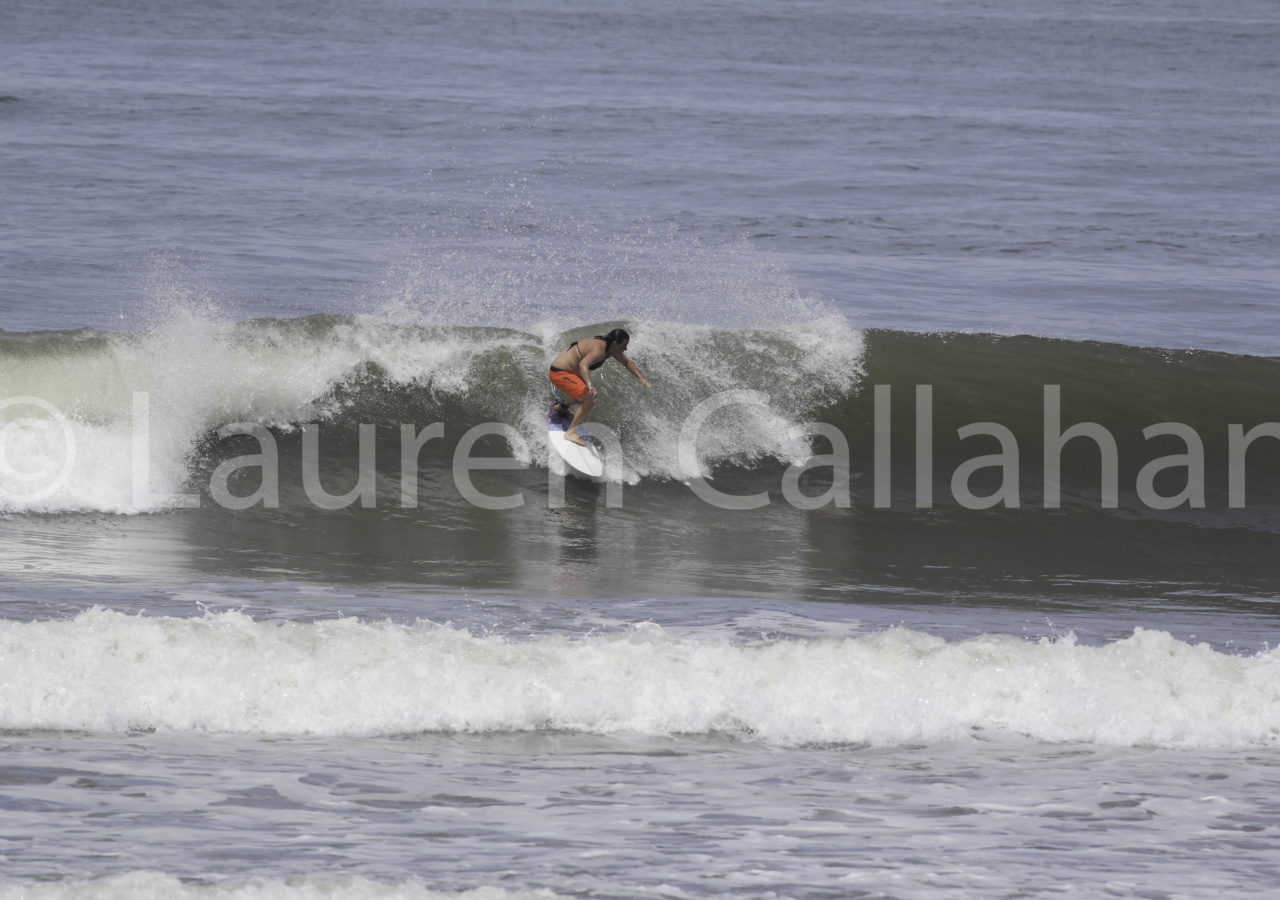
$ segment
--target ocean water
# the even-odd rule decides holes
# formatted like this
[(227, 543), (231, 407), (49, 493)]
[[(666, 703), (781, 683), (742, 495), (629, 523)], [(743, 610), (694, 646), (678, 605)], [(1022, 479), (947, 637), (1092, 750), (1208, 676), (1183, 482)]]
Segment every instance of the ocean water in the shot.
[[(1263, 0), (789, 2), (113, 2), (0, 3), (0, 898), (758, 898), (1269, 897), (1280, 879), (1280, 208), (1280, 8)], [(606, 364), (590, 426), (607, 451), (603, 483), (569, 475), (544, 445), (548, 361), (567, 344), (620, 325), (652, 390)]]

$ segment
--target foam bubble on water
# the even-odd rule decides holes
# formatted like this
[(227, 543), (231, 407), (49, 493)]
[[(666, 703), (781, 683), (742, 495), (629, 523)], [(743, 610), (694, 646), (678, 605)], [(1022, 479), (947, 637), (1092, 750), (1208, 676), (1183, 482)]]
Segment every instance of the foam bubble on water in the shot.
[(552, 900), (556, 895), (549, 890), (511, 891), (490, 886), (459, 892), (434, 891), (416, 881), (386, 884), (356, 876), (327, 880), (316, 877), (281, 879), (257, 878), (245, 881), (230, 881), (208, 884), (189, 883), (159, 872), (140, 871), (98, 880), (71, 879), (59, 881), (0, 883), (0, 900)]
[(342, 619), (312, 623), (269, 624), (232, 612), (189, 618), (136, 617), (96, 608), (69, 620), (0, 624), (0, 658), (6, 659), (6, 677), (0, 688), (0, 728), (117, 731), (148, 728), (238, 733), (383, 735), (396, 733), (524, 731), (549, 728), (596, 733), (725, 733), (784, 746), (831, 742), (895, 743), (968, 739), (983, 733), (1016, 733), (1039, 740), (1202, 748), (1274, 745), (1280, 738), (1280, 650), (1239, 657), (1179, 641), (1164, 632), (1137, 630), (1132, 637), (1100, 647), (1079, 646), (1073, 639), (1033, 642), (996, 634), (952, 643), (918, 632), (897, 628), (857, 638), (747, 642), (670, 636), (655, 624), (575, 640), (554, 636), (518, 642), (424, 622), (408, 625)]

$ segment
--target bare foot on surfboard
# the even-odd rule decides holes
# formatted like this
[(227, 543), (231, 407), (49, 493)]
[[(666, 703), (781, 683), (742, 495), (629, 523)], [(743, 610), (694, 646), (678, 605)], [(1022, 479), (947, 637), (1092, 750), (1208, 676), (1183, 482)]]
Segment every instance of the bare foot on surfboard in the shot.
[(576, 444), (580, 446), (586, 447), (586, 443), (580, 435), (576, 431), (565, 433), (565, 440)]

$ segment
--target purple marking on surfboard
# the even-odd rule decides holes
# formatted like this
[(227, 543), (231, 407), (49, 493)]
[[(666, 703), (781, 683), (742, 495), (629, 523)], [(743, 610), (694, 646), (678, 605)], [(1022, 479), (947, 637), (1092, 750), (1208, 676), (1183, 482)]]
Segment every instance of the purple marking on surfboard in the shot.
[[(549, 431), (567, 432), (568, 427), (572, 420), (572, 416), (566, 416), (555, 411), (555, 404), (550, 404), (550, 412), (548, 422)], [(586, 430), (586, 426), (579, 426), (578, 432), (588, 444), (595, 445), (596, 441)]]

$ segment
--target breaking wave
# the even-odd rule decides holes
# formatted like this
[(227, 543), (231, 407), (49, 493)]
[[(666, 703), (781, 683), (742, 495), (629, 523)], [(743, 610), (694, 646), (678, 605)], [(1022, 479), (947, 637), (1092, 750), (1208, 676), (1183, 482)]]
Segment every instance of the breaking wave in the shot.
[(545, 636), (519, 641), (422, 621), (409, 625), (347, 618), (306, 623), (266, 623), (234, 611), (189, 618), (133, 616), (98, 608), (64, 621), (0, 622), (0, 654), (7, 670), (0, 691), (0, 728), (112, 732), (147, 729), (225, 733), (364, 735), (552, 730), (653, 735), (718, 733), (780, 746), (838, 743), (881, 745), (975, 739), (985, 734), (1019, 734), (1041, 741), (1195, 748), (1274, 746), (1280, 738), (1280, 649), (1236, 656), (1180, 641), (1161, 631), (1137, 629), (1131, 637), (1102, 646), (1079, 646), (1072, 636), (1035, 642), (993, 634), (954, 642), (899, 627), (858, 637), (748, 641), (671, 635), (653, 623), (579, 638)]

